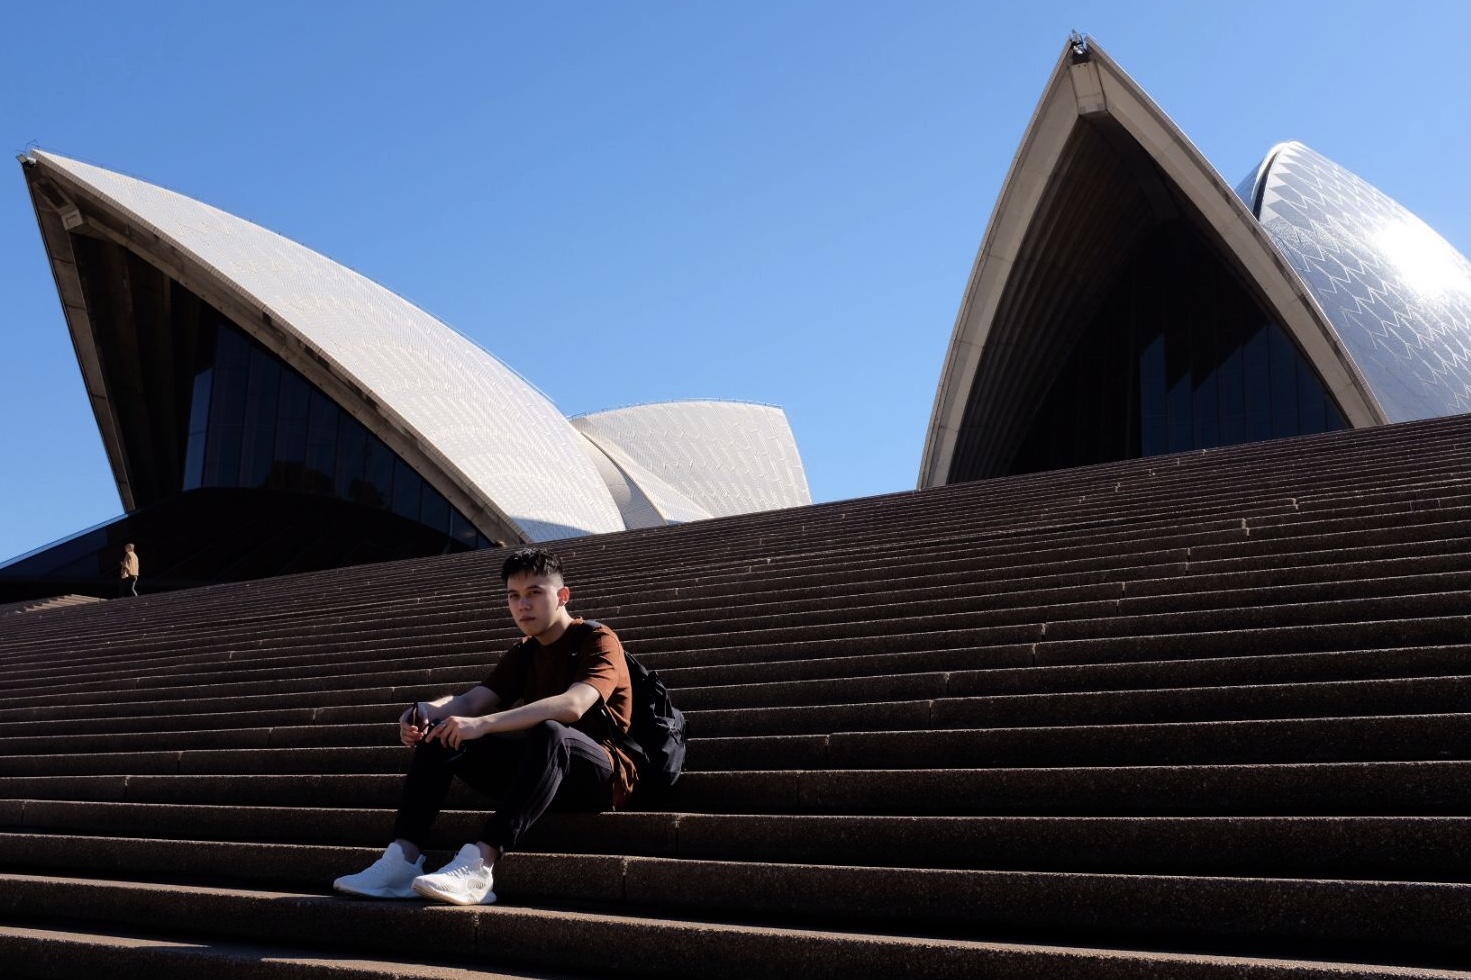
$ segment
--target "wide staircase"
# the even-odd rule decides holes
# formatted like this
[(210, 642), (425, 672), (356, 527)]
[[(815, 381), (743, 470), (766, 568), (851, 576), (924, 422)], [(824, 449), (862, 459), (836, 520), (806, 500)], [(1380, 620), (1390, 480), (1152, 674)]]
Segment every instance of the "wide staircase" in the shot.
[[(669, 683), (691, 722), (690, 770), (671, 794), (614, 814), (549, 816), (497, 870), (498, 905), (472, 908), (334, 897), (330, 880), (372, 862), (387, 840), (406, 752), (393, 722), (407, 702), (472, 687), (515, 636), (501, 603), (500, 551), (400, 562), (0, 617), (0, 977), (418, 978), (561, 977), (1259, 978), (1456, 976), (1471, 958), (1471, 416), (1061, 471), (561, 543), (579, 614), (606, 621)], [(484, 801), (456, 787), (429, 865), (477, 834)]]

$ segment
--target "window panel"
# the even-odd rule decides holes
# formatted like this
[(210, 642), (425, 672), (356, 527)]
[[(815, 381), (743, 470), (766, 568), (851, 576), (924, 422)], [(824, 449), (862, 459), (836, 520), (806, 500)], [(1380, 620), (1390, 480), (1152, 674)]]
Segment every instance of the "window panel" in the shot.
[(337, 428), (340, 414), (338, 407), (320, 391), (312, 390), (308, 417), (306, 450), (303, 466), (303, 478), (306, 492), (331, 495), (335, 488)]
[(426, 482), (421, 493), (420, 512), (419, 519), (421, 523), (431, 528), (448, 533), (450, 529), (450, 506), (447, 499)]
[(283, 371), (279, 389), (277, 434), (272, 478), (269, 484), (275, 489), (296, 492), (304, 492), (303, 464), (305, 459), (311, 390), (306, 381), (293, 371)]
[(184, 490), (206, 486), (271, 488), (279, 491), (327, 495), (380, 510), (389, 509), (433, 529), (462, 546), (474, 548), (481, 539), (473, 525), (367, 428), (285, 363), (226, 322), (205, 320), (200, 327), (185, 449)]
[(359, 501), (363, 495), (363, 479), (366, 461), (366, 446), (368, 434), (364, 426), (346, 413), (342, 413), (339, 423), (336, 452), (335, 483), (335, 494), (345, 500)]
[(195, 489), (203, 485), (205, 460), (205, 450), (207, 434), (213, 370), (212, 365), (205, 367), (194, 376), (186, 454), (183, 490)]
[(239, 485), (239, 468), (249, 362), (249, 344), (245, 338), (232, 329), (221, 327), (218, 333), (215, 368), (213, 378), (203, 484), (209, 486), (233, 487)]
[(1162, 226), (1133, 258), (1066, 361), (1014, 457), (1011, 473), (1216, 446), (1344, 427), (1343, 422), (1315, 373), (1280, 326), (1271, 322), (1234, 273), (1194, 231), (1180, 224)]
[(1299, 356), (1296, 366), (1297, 370), (1296, 386), (1298, 398), (1297, 411), (1299, 433), (1310, 434), (1327, 431), (1326, 400), (1309, 365)]
[(280, 377), (280, 362), (258, 345), (251, 352), (241, 459), (240, 486), (263, 487), (268, 484), (273, 462), (278, 412), (278, 393)]
[(450, 534), (455, 540), (468, 547), (472, 548), (477, 547), (476, 541), (478, 533), (476, 529), (466, 517), (456, 509), (452, 508), (450, 518)]
[(1269, 331), (1269, 342), (1272, 418), (1271, 432), (1273, 437), (1283, 437), (1299, 434), (1297, 378), (1297, 356), (1295, 348), (1282, 330), (1275, 327)]
[(378, 509), (388, 509), (391, 499), (396, 457), (377, 437), (369, 434), (365, 444), (365, 465), (363, 491), (359, 503)]
[(395, 459), (392, 509), (394, 513), (418, 521), (420, 513), (420, 497), (424, 482), (413, 469), (400, 458)]
[(1143, 455), (1155, 455), (1167, 451), (1167, 421), (1164, 335), (1158, 332), (1139, 355), (1139, 378), (1141, 421), (1141, 447)]
[(1271, 393), (1269, 371), (1268, 324), (1262, 323), (1251, 334), (1242, 349), (1245, 387), (1246, 391), (1246, 437), (1248, 441), (1259, 441), (1271, 437)]

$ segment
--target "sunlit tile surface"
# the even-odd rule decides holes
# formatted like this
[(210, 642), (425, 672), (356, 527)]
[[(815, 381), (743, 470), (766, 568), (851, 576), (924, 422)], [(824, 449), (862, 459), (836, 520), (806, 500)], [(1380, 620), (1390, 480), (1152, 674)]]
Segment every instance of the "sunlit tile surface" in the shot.
[(1254, 180), (1240, 189), (1294, 269), (1311, 288), (1323, 310), (1391, 422), (1471, 412), (1471, 262), (1408, 210), (1363, 180), (1302, 144), (1286, 143), (1274, 148)]
[(770, 406), (722, 401), (683, 401), (630, 407), (573, 418), (573, 425), (595, 443), (640, 486), (668, 521), (687, 520), (691, 507), (718, 516), (804, 505), (812, 502), (793, 435), (781, 410)]

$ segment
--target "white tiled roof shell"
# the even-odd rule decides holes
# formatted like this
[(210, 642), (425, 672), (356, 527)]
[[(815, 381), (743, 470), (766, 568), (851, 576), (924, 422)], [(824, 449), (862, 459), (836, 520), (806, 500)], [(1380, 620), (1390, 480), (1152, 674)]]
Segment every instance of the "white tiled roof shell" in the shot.
[[(659, 507), (660, 487), (647, 485), (653, 477), (714, 517), (810, 504), (811, 499), (797, 447), (784, 412), (771, 406), (723, 401), (683, 401), (637, 406), (575, 417), (571, 424), (606, 452), (634, 481), (647, 474), (640, 486)], [(666, 511), (665, 520), (688, 519)]]
[(1290, 142), (1272, 148), (1251, 187), (1243, 187), (1243, 196), (1258, 196), (1257, 216), (1295, 270), (1312, 290), (1329, 321), (1358, 366), (1389, 421), (1398, 422), (1471, 412), (1471, 262), (1416, 216), (1367, 182), (1300, 143)]
[(123, 212), (128, 223), (152, 231), (241, 292), (286, 329), (333, 364), (337, 373), (373, 394), (385, 416), (392, 417), (457, 470), (532, 541), (623, 529), (623, 523), (598, 471), (577, 444), (581, 438), (547, 398), (494, 357), (391, 291), (307, 248), (252, 223), (161, 187), (37, 150), (32, 154), (79, 182)]
[[(615, 474), (615, 478), (601, 468), (616, 502), (620, 500), (620, 509), (629, 528), (685, 523), (715, 516), (683, 493), (642, 466), (626, 452), (612, 443), (598, 444), (588, 437), (586, 442), (593, 452), (601, 453)], [(620, 498), (620, 486), (630, 497), (628, 505), (622, 505)], [(740, 512), (764, 509), (758, 506)]]
[[(627, 470), (614, 462), (605, 451), (585, 436), (579, 441), (603, 478), (627, 528), (638, 529), (663, 526), (672, 521), (667, 515), (676, 514), (683, 505), (693, 515), (684, 519), (691, 520), (707, 518), (711, 516), (669, 487), (667, 496), (663, 489), (668, 486), (650, 475), (636, 478)], [(652, 491), (658, 499), (653, 499), (648, 491)]]

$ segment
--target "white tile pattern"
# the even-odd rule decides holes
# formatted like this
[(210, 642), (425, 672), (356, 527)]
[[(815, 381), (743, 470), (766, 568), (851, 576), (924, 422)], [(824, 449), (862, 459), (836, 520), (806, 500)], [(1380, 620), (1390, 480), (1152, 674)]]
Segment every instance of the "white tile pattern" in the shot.
[(680, 515), (691, 507), (719, 516), (805, 505), (812, 501), (794, 438), (783, 411), (770, 406), (723, 401), (682, 401), (630, 407), (573, 418), (572, 424), (605, 451), (671, 521), (696, 519)]
[(1471, 262), (1408, 210), (1357, 176), (1298, 142), (1276, 146), (1260, 169), (1254, 186), (1241, 188), (1248, 203), (1259, 194), (1258, 217), (1299, 276), (1307, 283), (1390, 421), (1397, 422), (1471, 412)]

